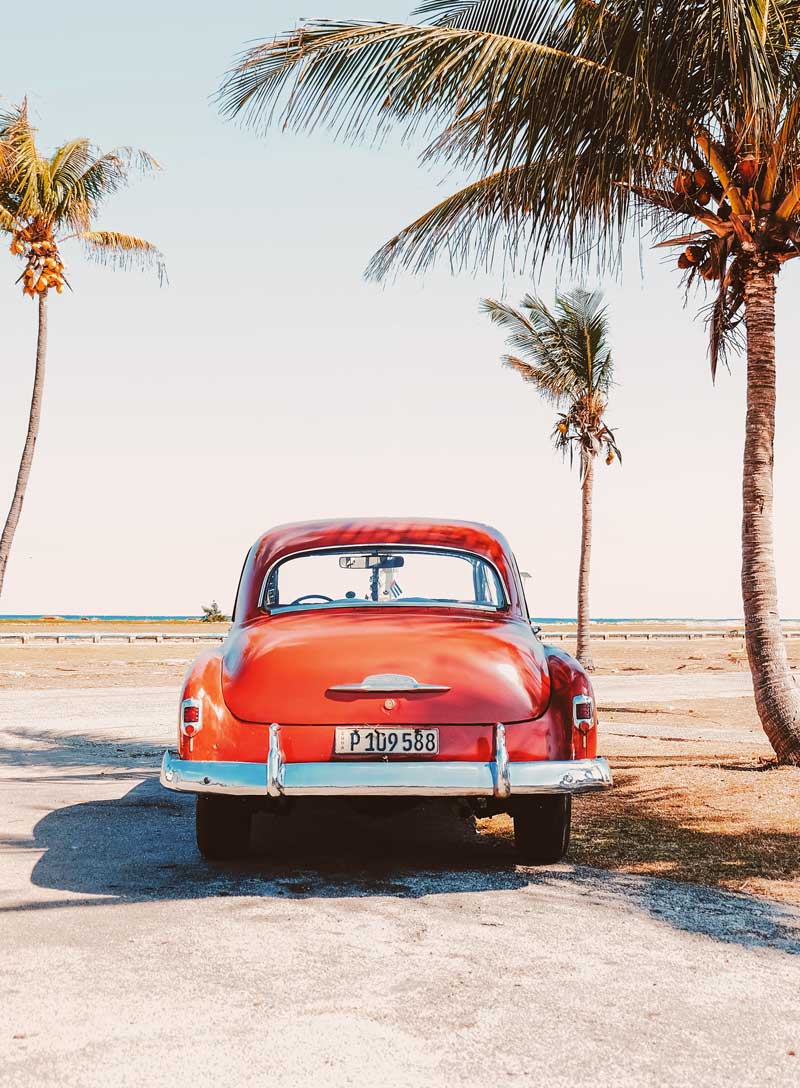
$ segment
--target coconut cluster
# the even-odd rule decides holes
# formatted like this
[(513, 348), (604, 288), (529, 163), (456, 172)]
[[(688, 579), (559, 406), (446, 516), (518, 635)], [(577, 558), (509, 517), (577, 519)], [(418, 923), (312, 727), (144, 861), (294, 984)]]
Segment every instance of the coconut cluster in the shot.
[[(673, 179), (673, 189), (678, 196), (683, 197), (705, 207), (714, 199), (717, 205), (714, 214), (718, 220), (727, 221), (731, 216), (731, 206), (725, 198), (725, 194), (710, 172), (705, 169), (679, 170)], [(697, 271), (705, 280), (720, 279), (724, 262), (719, 240), (710, 237), (702, 242), (688, 245), (678, 258), (678, 267), (683, 270)], [(748, 154), (738, 159), (732, 171), (732, 179), (751, 208), (756, 195), (750, 192), (757, 184), (762, 165), (755, 156)]]
[(702, 206), (707, 206), (712, 197), (712, 178), (708, 171), (701, 169), (691, 171), (679, 171), (673, 182), (673, 189), (679, 195), (693, 199)]
[(58, 293), (62, 293), (66, 282), (64, 274), (65, 269), (56, 244), (50, 239), (35, 240), (27, 228), (14, 235), (10, 248), (12, 254), (26, 258), (26, 266), (22, 276), (23, 294), (29, 297), (43, 296), (51, 288), (55, 288)]
[(696, 265), (702, 265), (707, 256), (707, 248), (699, 245), (689, 245), (678, 258), (678, 267), (684, 270)]
[[(607, 454), (604, 462), (610, 466), (615, 459), (615, 453), (608, 441), (614, 434), (601, 424), (600, 431), (594, 433), (583, 431), (582, 444), (594, 454), (600, 453), (603, 437), (607, 443)], [(574, 423), (577, 433), (581, 434), (585, 420), (580, 405), (575, 405), (569, 415), (561, 418), (556, 427), (557, 432), (566, 437), (570, 428), (570, 422)]]

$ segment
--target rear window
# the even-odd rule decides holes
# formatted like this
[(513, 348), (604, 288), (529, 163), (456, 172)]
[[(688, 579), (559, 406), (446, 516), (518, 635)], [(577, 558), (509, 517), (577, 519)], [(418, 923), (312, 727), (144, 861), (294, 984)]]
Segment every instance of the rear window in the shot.
[(482, 557), (470, 553), (421, 548), (386, 547), (376, 548), (345, 548), (288, 557), (280, 562), (269, 574), (264, 586), (262, 606), (271, 610), (337, 607), (400, 607), (409, 605), (454, 606), (494, 610), (506, 607), (506, 596), (500, 577), (494, 567)]

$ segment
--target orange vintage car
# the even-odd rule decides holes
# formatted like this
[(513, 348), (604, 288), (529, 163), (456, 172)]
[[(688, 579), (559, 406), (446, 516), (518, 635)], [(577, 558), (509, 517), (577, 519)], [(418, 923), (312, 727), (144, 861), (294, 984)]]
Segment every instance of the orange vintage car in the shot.
[(199, 656), (188, 672), (180, 703), (177, 750), (164, 753), (160, 782), (169, 789), (196, 793), (196, 844), (209, 859), (233, 858), (247, 853), (252, 813), (260, 806), (282, 805), (297, 797), (334, 796), (342, 798), (453, 797), (469, 799), (481, 812), (511, 812), (519, 861), (530, 864), (554, 862), (564, 856), (569, 843), (572, 794), (612, 786), (608, 761), (597, 755), (597, 713), (591, 683), (579, 663), (561, 649), (541, 644), (530, 621), (517, 563), (504, 537), (492, 528), (467, 522), (356, 518), (285, 525), (268, 531), (251, 547), (241, 575), (230, 633), (222, 645)]

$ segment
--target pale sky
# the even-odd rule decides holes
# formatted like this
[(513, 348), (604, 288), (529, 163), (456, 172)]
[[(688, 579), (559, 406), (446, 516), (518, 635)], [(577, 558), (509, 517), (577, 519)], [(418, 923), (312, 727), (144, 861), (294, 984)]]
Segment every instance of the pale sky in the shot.
[[(41, 436), (0, 612), (190, 614), (215, 597), (229, 611), (245, 552), (262, 531), (283, 521), (339, 515), (419, 515), (491, 522), (508, 535), (522, 567), (533, 574), (527, 597), (535, 615), (574, 615), (579, 515), (578, 478), (550, 447), (553, 411), (499, 362), (504, 338), (477, 310), (482, 294), (517, 300), (530, 288), (552, 298), (554, 270), (539, 277), (451, 276), (445, 264), (422, 280), (405, 276), (384, 288), (363, 282), (362, 271), (377, 246), (453, 188), (438, 172), (418, 168), (414, 148), (393, 140), (380, 150), (338, 145), (326, 131), (304, 136), (272, 131), (265, 140), (221, 121), (209, 97), (242, 44), (292, 27), (301, 15), (404, 19), (414, 0), (321, 0), (311, 14), (295, 0), (206, 2), (140, 0), (136, 5), (40, 0), (35, 19), (15, 20), (12, 45), (4, 53), (0, 93), (13, 102), (27, 93), (44, 147), (84, 134), (105, 149), (122, 143), (144, 146), (164, 164), (164, 172), (110, 201), (101, 225), (142, 234), (164, 249), (171, 281), (166, 289), (142, 274), (105, 271), (64, 250), (74, 293), (51, 299), (49, 364)], [(744, 422), (744, 362), (711, 384), (698, 297), (685, 308), (677, 272), (658, 254), (632, 246), (620, 282), (607, 281), (618, 381), (609, 415), (623, 450), (624, 464), (597, 473), (592, 601), (595, 616), (739, 616), (740, 465)], [(800, 617), (800, 571), (795, 559), (800, 522), (793, 471), (800, 453), (797, 270), (789, 264), (780, 277), (778, 338), (777, 547), (782, 613)], [(0, 503), (5, 517), (25, 431), (33, 369), (35, 309), (13, 284), (21, 269), (4, 248), (0, 260), (3, 395), (0, 399)]]

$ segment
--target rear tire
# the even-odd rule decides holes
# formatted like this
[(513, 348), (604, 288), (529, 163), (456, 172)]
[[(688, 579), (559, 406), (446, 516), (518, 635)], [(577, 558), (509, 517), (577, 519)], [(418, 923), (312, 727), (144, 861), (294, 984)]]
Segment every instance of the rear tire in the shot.
[(569, 848), (571, 823), (571, 796), (567, 794), (545, 795), (517, 798), (513, 812), (516, 854), (519, 863), (527, 865), (551, 864), (562, 860)]
[(196, 798), (196, 843), (201, 854), (208, 860), (231, 860), (248, 855), (251, 824), (251, 811), (245, 799), (209, 794), (198, 794)]

